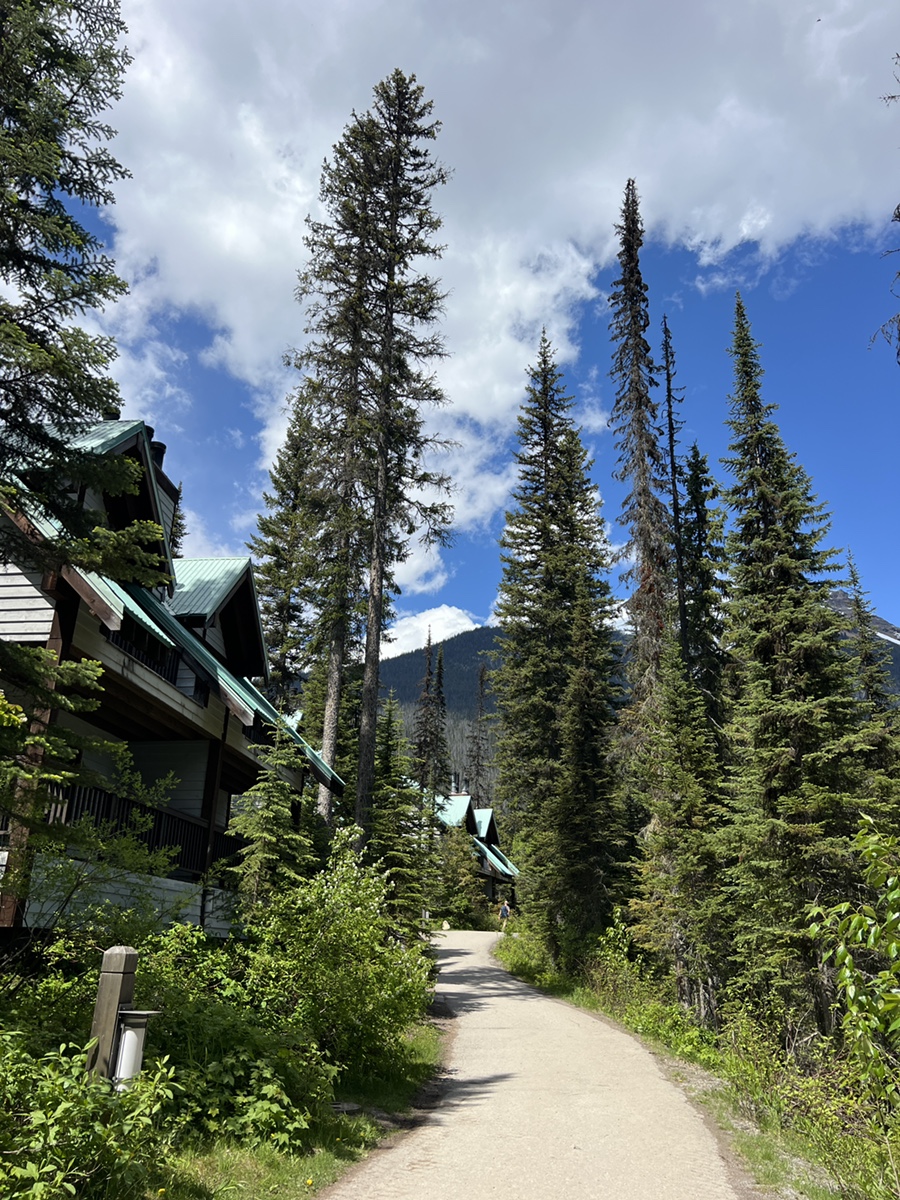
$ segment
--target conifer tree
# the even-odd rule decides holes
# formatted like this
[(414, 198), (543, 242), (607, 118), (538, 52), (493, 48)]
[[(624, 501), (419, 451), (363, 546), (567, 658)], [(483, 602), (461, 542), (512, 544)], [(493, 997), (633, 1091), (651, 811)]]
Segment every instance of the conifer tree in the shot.
[(99, 237), (86, 226), (84, 212), (114, 203), (113, 187), (129, 174), (108, 149), (115, 132), (106, 121), (107, 110), (120, 97), (122, 78), (130, 57), (120, 43), (124, 30), (117, 0), (45, 1), (0, 5), (0, 180), (0, 502), (14, 511), (25, 510), (42, 527), (43, 537), (35, 541), (18, 523), (0, 520), (0, 560), (54, 568), (74, 562), (116, 577), (157, 584), (159, 527), (144, 521), (126, 529), (95, 531), (105, 523), (102, 514), (84, 506), (84, 493), (118, 495), (136, 488), (141, 468), (126, 456), (96, 454), (78, 437), (91, 425), (119, 414), (119, 392), (109, 372), (116, 350), (111, 338), (89, 331), (96, 314), (127, 291)]
[(897, 697), (891, 686), (888, 671), (888, 652), (875, 633), (873, 622), (874, 613), (863, 589), (858, 570), (852, 555), (848, 555), (848, 572), (850, 588), (851, 606), (849, 617), (851, 629), (849, 643), (851, 650), (857, 695), (864, 704), (871, 705), (873, 712), (886, 713), (897, 708)]
[(233, 868), (246, 909), (250, 910), (309, 877), (318, 865), (313, 849), (311, 821), (302, 796), (290, 780), (302, 777), (303, 765), (297, 748), (279, 728), (272, 747), (259, 748), (263, 770), (258, 780), (241, 798), (240, 808), (231, 819), (229, 831), (246, 840), (247, 844), (239, 853), (240, 862)]
[[(293, 407), (284, 442), (270, 471), (271, 489), (264, 492), (263, 498), (267, 511), (258, 517), (256, 534), (247, 542), (255, 560), (255, 575), (269, 660), (272, 699), (281, 710), (291, 712), (296, 705), (304, 672), (309, 670), (321, 649), (313, 635), (328, 624), (325, 599), (334, 590), (342, 594), (347, 590), (333, 587), (337, 557), (326, 536), (330, 531), (328, 523), (319, 524), (320, 561), (310, 562), (315, 536), (315, 524), (322, 516), (326, 499), (315, 485), (320, 483), (324, 465), (314, 459), (316, 451), (298, 406)], [(325, 761), (334, 764), (333, 744)], [(309, 478), (315, 471), (320, 478)]]
[(553, 855), (548, 865), (548, 908), (554, 919), (545, 936), (564, 970), (575, 973), (591, 950), (591, 935), (608, 924), (615, 905), (622, 901), (628, 887), (623, 862), (626, 843), (624, 818), (610, 760), (609, 739), (620, 695), (617, 655), (612, 643), (605, 598), (597, 594), (594, 580), (585, 574), (577, 582), (571, 632), (571, 663), (567, 684), (559, 706), (560, 774), (558, 789), (548, 797), (547, 823), (553, 834)]
[(307, 374), (295, 397), (311, 457), (306, 465), (328, 464), (320, 533), (336, 554), (341, 583), (328, 587), (328, 607), (321, 640), (329, 645), (323, 755), (328, 760), (339, 709), (339, 691), (349, 656), (359, 590), (365, 592), (363, 669), (356, 800), (358, 825), (368, 832), (372, 797), (382, 629), (394, 586), (394, 568), (406, 557), (413, 532), (428, 541), (445, 539), (450, 507), (439, 497), (447, 486), (446, 476), (429, 468), (425, 458), (439, 443), (424, 429), (423, 410), (445, 401), (430, 368), (445, 351), (435, 327), (444, 301), (436, 281), (421, 268), (442, 253), (434, 238), (442, 222), (432, 208), (432, 193), (447, 180), (447, 171), (433, 160), (428, 146), (441, 126), (431, 118), (432, 104), (414, 78), (397, 70), (375, 87), (372, 111), (353, 117), (323, 168), (320, 191), (323, 220), (308, 220), (309, 263), (299, 277), (297, 297), (306, 306), (308, 343), (291, 361)]
[(625, 577), (635, 585), (626, 606), (634, 629), (629, 670), (632, 686), (632, 704), (637, 711), (652, 693), (666, 625), (670, 592), (671, 518), (664, 499), (667, 489), (666, 464), (657, 402), (652, 398), (658, 374), (646, 336), (649, 325), (647, 290), (639, 262), (644, 233), (635, 181), (630, 179), (626, 187), (620, 223), (615, 226), (621, 243), (618, 255), (620, 275), (612, 284), (610, 334), (615, 346), (611, 375), (617, 388), (610, 421), (619, 455), (616, 477), (630, 485), (618, 520), (628, 530), (628, 540), (622, 554), (634, 562)]
[(682, 649), (685, 668), (702, 696), (708, 720), (720, 745), (724, 718), (723, 677), (727, 656), (722, 641), (724, 618), (724, 591), (722, 579), (725, 563), (723, 540), (724, 532), (724, 516), (714, 503), (718, 493), (717, 485), (709, 471), (708, 462), (695, 443), (691, 446), (684, 472), (684, 505), (680, 522), (685, 601)]
[(439, 793), (445, 795), (450, 788), (450, 758), (446, 732), (446, 705), (443, 687), (443, 647), (438, 647), (437, 668), (433, 667), (433, 648), (429, 629), (425, 652), (425, 673), (415, 715), (414, 748), (415, 777), (423, 793), (432, 796)]
[[(609, 682), (616, 669), (610, 629), (609, 557), (597, 493), (588, 480), (589, 462), (570, 414), (572, 400), (565, 393), (549, 340), (544, 333), (518, 422), (518, 480), (501, 542), (503, 573), (498, 602), (498, 665), (492, 678), (500, 720), (497, 791), (507, 833), (516, 836), (514, 851), (525, 863), (520, 896), (554, 955), (575, 958), (577, 942), (613, 889), (606, 872), (608, 848), (615, 845), (621, 829), (605, 790), (603, 751), (614, 716)], [(573, 823), (578, 827), (575, 839), (568, 837)]]
[(436, 832), (433, 805), (413, 780), (413, 763), (404, 737), (398, 707), (392, 693), (382, 706), (378, 727), (374, 803), (372, 813), (372, 832), (366, 847), (366, 854), (370, 861), (379, 863), (390, 885), (387, 907), (399, 931), (410, 933), (417, 929), (426, 900), (437, 889), (439, 842)]
[(679, 399), (674, 385), (675, 369), (675, 359), (670, 330), (665, 315), (662, 322), (663, 338), (663, 367), (666, 384), (665, 402), (666, 420), (666, 439), (669, 491), (674, 559), (674, 571), (679, 627), (679, 636), (683, 658), (687, 659), (686, 624), (686, 592), (680, 486), (681, 473), (676, 451), (678, 434), (683, 424), (676, 412)]
[(716, 1025), (719, 981), (727, 970), (732, 928), (727, 901), (722, 893), (718, 833), (723, 823), (722, 774), (717, 746), (707, 719), (704, 698), (686, 671), (678, 643), (670, 635), (665, 642), (660, 667), (658, 702), (653, 708), (650, 735), (656, 749), (648, 764), (652, 774), (647, 791), (654, 799), (649, 821), (640, 836), (641, 857), (638, 869), (638, 895), (631, 900), (637, 941), (659, 953), (673, 967), (680, 1001), (693, 1009), (701, 1022)]
[(487, 723), (486, 698), (488, 669), (486, 664), (482, 662), (479, 672), (477, 712), (468, 736), (466, 751), (466, 776), (468, 780), (468, 790), (477, 807), (492, 807), (493, 799), (488, 771), (490, 754)]
[(488, 901), (479, 872), (471, 835), (461, 825), (444, 830), (441, 840), (441, 882), (438, 904), (438, 912), (452, 923), (455, 928), (483, 928), (488, 915)]
[(834, 552), (821, 546), (829, 526), (805, 473), (785, 447), (773, 416), (775, 406), (762, 401), (762, 367), (743, 304), (737, 296), (733, 347), (734, 381), (729, 422), (733, 435), (727, 464), (735, 480), (727, 495), (734, 522), (728, 541), (731, 573), (727, 633), (736, 664), (738, 690), (727, 732), (734, 762), (729, 783), (731, 818), (730, 896), (735, 916), (735, 957), (746, 993), (759, 1004), (778, 1009), (786, 1035), (793, 1033), (812, 1000), (819, 1029), (828, 1030), (833, 1020), (830, 978), (807, 931), (806, 906), (848, 896), (856, 878), (850, 846), (871, 779), (850, 664), (841, 644), (844, 622), (827, 602)]
[(170, 548), (173, 557), (178, 558), (183, 557), (183, 544), (188, 532), (184, 514), (183, 499), (183, 485), (179, 482), (175, 503), (171, 532), (169, 540)]

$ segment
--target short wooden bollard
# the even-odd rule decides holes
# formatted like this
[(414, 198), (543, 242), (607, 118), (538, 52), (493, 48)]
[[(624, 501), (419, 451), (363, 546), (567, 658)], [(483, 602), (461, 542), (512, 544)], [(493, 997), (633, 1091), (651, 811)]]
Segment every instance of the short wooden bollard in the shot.
[(120, 1010), (131, 1008), (135, 989), (135, 973), (139, 955), (134, 948), (126, 946), (114, 946), (104, 952), (91, 1032), (91, 1039), (97, 1039), (88, 1059), (88, 1069), (101, 1077), (112, 1078), (115, 1069), (118, 1047)]

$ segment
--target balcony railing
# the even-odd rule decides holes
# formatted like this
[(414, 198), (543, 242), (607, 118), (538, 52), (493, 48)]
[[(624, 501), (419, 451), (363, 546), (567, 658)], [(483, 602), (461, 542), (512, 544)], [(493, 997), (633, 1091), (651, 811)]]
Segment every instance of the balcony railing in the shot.
[[(142, 804), (116, 795), (99, 788), (71, 785), (56, 790), (46, 816), (48, 823), (71, 825), (86, 818), (96, 825), (105, 825), (115, 833), (131, 833), (152, 851), (167, 848), (175, 849), (171, 872), (198, 878), (206, 872), (209, 831), (207, 821), (173, 811)], [(245, 839), (213, 829), (211, 864), (212, 868), (237, 854), (247, 843)], [(0, 842), (5, 842), (9, 824), (8, 814), (0, 813)]]

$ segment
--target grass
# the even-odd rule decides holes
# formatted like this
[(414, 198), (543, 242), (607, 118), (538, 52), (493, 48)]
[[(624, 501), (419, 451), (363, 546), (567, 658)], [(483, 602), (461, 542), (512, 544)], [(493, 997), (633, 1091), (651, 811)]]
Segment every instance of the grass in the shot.
[(343, 1078), (337, 1090), (337, 1100), (361, 1105), (361, 1112), (350, 1114), (337, 1113), (327, 1127), (315, 1130), (314, 1146), (306, 1153), (290, 1157), (267, 1147), (249, 1149), (221, 1141), (181, 1149), (164, 1168), (146, 1200), (218, 1200), (233, 1196), (242, 1200), (302, 1200), (335, 1181), (379, 1141), (384, 1129), (370, 1112), (408, 1113), (418, 1091), (435, 1073), (441, 1062), (442, 1044), (439, 1030), (429, 1023), (413, 1027), (387, 1070), (366, 1078)]

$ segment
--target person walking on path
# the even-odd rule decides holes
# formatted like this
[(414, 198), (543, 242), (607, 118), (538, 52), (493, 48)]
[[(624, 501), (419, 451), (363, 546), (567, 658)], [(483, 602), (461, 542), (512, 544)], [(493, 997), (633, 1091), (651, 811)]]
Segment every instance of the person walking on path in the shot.
[(507, 900), (502, 899), (498, 914), (500, 922), (501, 932), (505, 933), (508, 919), (511, 911)]
[(644, 1046), (612, 1023), (541, 994), (511, 976), (490, 957), (498, 934), (456, 930), (435, 938), (440, 969), (436, 998), (453, 1012), (444, 1097), (415, 1130), (385, 1144), (320, 1195), (331, 1200), (495, 1200), (500, 1195), (518, 1200), (748, 1200), (758, 1194), (724, 1155), (703, 1119)]

